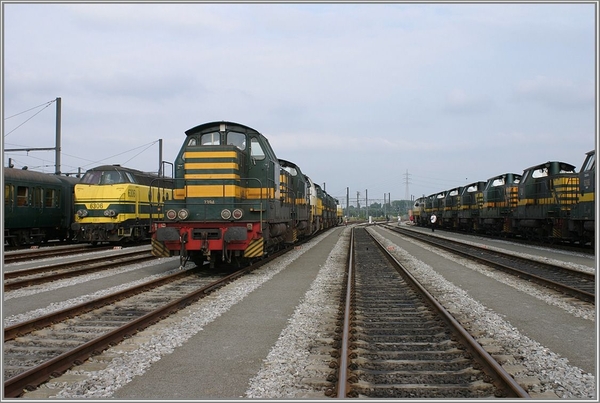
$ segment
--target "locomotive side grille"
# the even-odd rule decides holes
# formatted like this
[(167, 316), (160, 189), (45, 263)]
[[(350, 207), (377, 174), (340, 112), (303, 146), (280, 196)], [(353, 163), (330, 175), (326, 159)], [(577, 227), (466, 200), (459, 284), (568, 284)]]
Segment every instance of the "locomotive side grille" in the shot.
[(562, 177), (558, 178), (553, 181), (553, 186), (556, 192), (556, 202), (560, 205), (562, 209), (569, 209), (571, 205), (575, 204), (578, 199), (579, 179), (576, 175), (572, 177)]

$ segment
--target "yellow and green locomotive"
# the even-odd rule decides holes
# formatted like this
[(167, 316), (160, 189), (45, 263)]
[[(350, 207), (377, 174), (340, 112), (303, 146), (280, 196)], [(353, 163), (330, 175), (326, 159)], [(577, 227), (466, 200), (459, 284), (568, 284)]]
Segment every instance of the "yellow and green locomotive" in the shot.
[(568, 223), (571, 208), (578, 203), (579, 178), (573, 165), (558, 161), (548, 161), (548, 162), (525, 169), (518, 185), (518, 201), (512, 215), (512, 228), (519, 234), (531, 239), (542, 240), (548, 239), (552, 240), (569, 238)]
[(595, 233), (595, 185), (596, 181), (595, 168), (595, 149), (587, 153), (583, 164), (579, 172), (579, 180), (578, 203), (571, 208), (568, 224), (568, 230), (572, 238), (577, 240), (582, 243), (593, 242)]
[(487, 180), (483, 191), (483, 203), (480, 210), (480, 217), (479, 228), (484, 232), (497, 236), (501, 235), (505, 236), (513, 232), (512, 225), (512, 214), (518, 203), (518, 186), (523, 175), (514, 173), (508, 172), (503, 174), (492, 177)]
[(104, 165), (88, 170), (74, 189), (74, 208), (75, 212), (74, 221), (71, 226), (74, 242), (85, 242), (95, 244), (103, 242), (118, 244), (133, 243), (149, 239), (151, 222), (162, 217), (162, 210), (165, 202), (173, 197), (172, 185), (172, 179), (160, 177), (158, 175), (116, 165)]
[(267, 138), (256, 130), (242, 124), (224, 121), (200, 124), (186, 131), (186, 138), (174, 163), (175, 181), (173, 199), (166, 202), (163, 220), (154, 224), (153, 251), (154, 256), (179, 256), (182, 266), (190, 259), (197, 265), (234, 264), (241, 265), (262, 257), (288, 243), (293, 243), (301, 237), (307, 236), (324, 227), (318, 212), (308, 193), (313, 181), (302, 173), (297, 165), (277, 158)]

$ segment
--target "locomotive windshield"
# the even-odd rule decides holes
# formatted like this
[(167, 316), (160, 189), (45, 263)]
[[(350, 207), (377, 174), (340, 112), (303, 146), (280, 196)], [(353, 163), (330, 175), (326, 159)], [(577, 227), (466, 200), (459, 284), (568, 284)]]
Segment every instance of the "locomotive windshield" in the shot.
[(210, 132), (212, 133), (207, 133), (202, 135), (200, 140), (200, 144), (203, 146), (212, 145), (220, 145), (220, 133), (218, 132)]
[(132, 175), (128, 172), (122, 172), (114, 170), (109, 171), (88, 171), (83, 177), (79, 183), (85, 184), (96, 185), (106, 185), (122, 183), (136, 183), (136, 181)]
[(595, 169), (595, 153), (590, 155), (589, 155), (585, 162), (583, 168), (582, 166), (581, 172), (593, 170)]
[[(246, 150), (246, 138), (245, 134), (237, 132), (231, 131), (226, 133), (225, 138), (225, 144), (229, 145), (233, 145), (242, 150)], [(204, 133), (200, 138), (200, 146), (212, 146), (221, 145), (221, 133), (219, 132)], [(187, 146), (197, 146), (197, 140), (193, 137), (188, 140)]]
[(251, 155), (254, 159), (261, 160), (265, 158), (265, 154), (264, 151), (257, 138), (252, 138), (251, 141), (251, 148), (250, 146)]
[(293, 167), (292, 167), (287, 166), (282, 168), (289, 173), (290, 173), (290, 175), (294, 177), (298, 175), (297, 170)]

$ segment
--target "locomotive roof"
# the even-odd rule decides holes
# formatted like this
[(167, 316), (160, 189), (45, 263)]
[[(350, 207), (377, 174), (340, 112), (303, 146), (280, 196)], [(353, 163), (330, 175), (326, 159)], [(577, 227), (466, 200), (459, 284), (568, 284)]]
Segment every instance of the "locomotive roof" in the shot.
[(575, 166), (571, 164), (565, 162), (555, 161), (549, 161), (544, 163), (533, 166), (525, 169), (524, 171), (534, 170), (546, 167), (548, 168), (553, 165), (558, 164), (558, 165), (561, 170), (568, 171), (575, 171)]
[(521, 177), (522, 175), (523, 174), (512, 173), (508, 172), (510, 173), (505, 173), (494, 176), (488, 179), (488, 181), (502, 177), (507, 177), (505, 176), (513, 175), (513, 177)]
[(149, 173), (138, 170), (131, 168), (124, 167), (117, 164), (113, 164), (115, 165), (104, 165), (92, 168), (87, 171), (124, 171), (129, 172), (136, 175), (147, 176), (151, 176), (155, 177), (159, 175), (153, 173)]
[(225, 124), (229, 128), (236, 127), (234, 128), (242, 129), (245, 131), (249, 131), (254, 132), (258, 134), (262, 134), (254, 129), (248, 126), (238, 123), (227, 121), (214, 121), (212, 122), (204, 123), (187, 130), (185, 132), (188, 136), (205, 130), (217, 126), (218, 128), (221, 124)]
[(301, 175), (305, 176), (307, 175), (304, 175), (301, 168), (296, 164), (287, 160), (282, 159), (278, 159), (281, 166), (284, 167), (291, 167), (296, 169)]

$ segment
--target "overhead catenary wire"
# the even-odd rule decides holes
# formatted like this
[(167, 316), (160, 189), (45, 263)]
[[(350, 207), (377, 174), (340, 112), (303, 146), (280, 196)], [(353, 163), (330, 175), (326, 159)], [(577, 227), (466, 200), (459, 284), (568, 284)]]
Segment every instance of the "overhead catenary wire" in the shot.
[(56, 102), (56, 100), (52, 100), (45, 103), (29, 109), (10, 116), (3, 119), (6, 120), (18, 116), (22, 114), (41, 107), (44, 106), (44, 108), (40, 110), (12, 130), (5, 134), (4, 133), (4, 137), (6, 137), (22, 126), (34, 117), (40, 113), (54, 102)]

